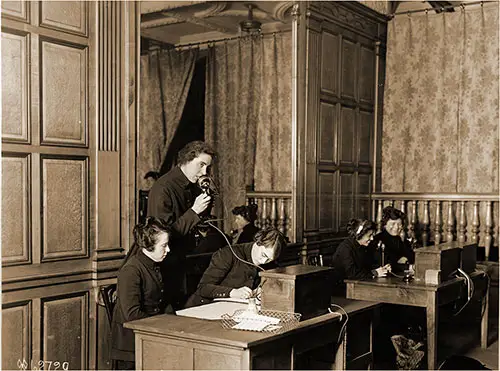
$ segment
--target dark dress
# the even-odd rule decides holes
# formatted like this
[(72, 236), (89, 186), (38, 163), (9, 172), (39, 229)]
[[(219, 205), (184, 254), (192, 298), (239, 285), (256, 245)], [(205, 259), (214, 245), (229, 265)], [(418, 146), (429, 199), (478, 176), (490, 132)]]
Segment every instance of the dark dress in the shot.
[(236, 242), (238, 244), (253, 242), (254, 240), (255, 235), (260, 229), (253, 224), (254, 223), (248, 223), (243, 229)]
[(165, 300), (173, 303), (176, 309), (182, 308), (185, 300), (184, 284), (185, 280), (186, 254), (195, 249), (196, 241), (193, 231), (193, 227), (200, 222), (200, 217), (191, 208), (195, 199), (201, 192), (200, 188), (189, 181), (180, 168), (176, 166), (157, 180), (151, 189), (148, 196), (148, 216), (160, 217), (172, 226), (172, 234), (169, 243), (171, 251), (162, 263), (161, 268), (164, 281), (169, 283), (165, 291)]
[[(260, 278), (258, 274), (259, 270), (254, 266), (244, 263), (236, 258), (229, 247), (224, 247), (213, 254), (210, 264), (200, 281), (197, 290), (189, 299), (186, 304), (186, 307), (190, 307), (210, 303), (216, 298), (228, 298), (232, 289), (238, 288), (246, 286), (252, 289), (257, 288), (260, 282)], [(247, 244), (234, 245), (233, 249), (236, 254), (245, 261), (252, 262), (251, 253), (253, 243), (245, 243)], [(271, 263), (261, 266), (266, 269), (275, 268), (277, 264)]]
[(333, 294), (340, 295), (345, 295), (345, 286), (344, 279), (371, 279), (374, 274), (372, 270), (376, 267), (376, 262), (373, 250), (369, 247), (361, 246), (353, 237), (348, 237), (339, 244), (333, 256), (332, 263), (334, 270), (335, 283), (336, 287)]
[(377, 260), (380, 265), (391, 264), (392, 272), (402, 272), (408, 265), (396, 263), (402, 257), (406, 257), (411, 265), (414, 263), (415, 256), (410, 243), (408, 240), (403, 241), (399, 236), (392, 236), (385, 229), (376, 235), (371, 243), (371, 248), (376, 249), (380, 240), (385, 245), (384, 252), (384, 262), (381, 261), (381, 251), (377, 249)]
[(135, 342), (133, 330), (122, 327), (124, 323), (130, 321), (148, 317), (168, 312), (173, 313), (172, 307), (165, 302), (163, 298), (163, 283), (160, 271), (159, 263), (155, 262), (145, 255), (142, 251), (138, 251), (137, 254), (131, 257), (120, 270), (118, 274), (117, 293), (117, 301), (114, 309), (112, 323), (112, 359), (127, 361), (135, 361)]

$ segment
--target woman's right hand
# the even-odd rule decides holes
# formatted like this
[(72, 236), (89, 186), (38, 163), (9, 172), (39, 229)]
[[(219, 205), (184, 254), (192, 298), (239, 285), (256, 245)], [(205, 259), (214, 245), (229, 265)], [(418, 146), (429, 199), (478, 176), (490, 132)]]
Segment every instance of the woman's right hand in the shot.
[(201, 214), (204, 210), (206, 210), (210, 203), (211, 199), (209, 195), (205, 193), (201, 193), (201, 194), (197, 196), (192, 207), (191, 207), (197, 214)]
[(391, 270), (391, 268), (390, 264), (387, 264), (386, 266), (380, 267), (375, 270), (377, 274), (377, 277), (386, 277)]
[(253, 291), (248, 287), (245, 286), (240, 288), (231, 290), (230, 295), (231, 298), (246, 299), (247, 299), (252, 295)]

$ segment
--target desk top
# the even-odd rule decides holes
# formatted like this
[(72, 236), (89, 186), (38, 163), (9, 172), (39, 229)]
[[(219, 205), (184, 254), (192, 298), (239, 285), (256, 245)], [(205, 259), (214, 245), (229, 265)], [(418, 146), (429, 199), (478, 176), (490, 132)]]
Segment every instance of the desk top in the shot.
[[(369, 286), (386, 287), (393, 287), (409, 289), (429, 291), (436, 291), (448, 286), (465, 280), (465, 278), (461, 277), (451, 279), (443, 282), (438, 285), (427, 284), (423, 281), (413, 280), (409, 282), (403, 282), (401, 278), (392, 276), (390, 277), (384, 277), (372, 279), (356, 280), (348, 279), (344, 279), (345, 283), (360, 284)], [(471, 278), (484, 274), (482, 271), (476, 271), (469, 274)]]
[(212, 344), (217, 344), (242, 348), (247, 348), (296, 333), (315, 326), (321, 326), (329, 322), (340, 321), (340, 315), (337, 313), (329, 313), (324, 315), (312, 318), (301, 322), (295, 327), (289, 330), (275, 334), (227, 329), (224, 329), (219, 321), (213, 320), (208, 320), (165, 314), (129, 322), (124, 324), (125, 327), (133, 330), (139, 332), (200, 342), (208, 342)]

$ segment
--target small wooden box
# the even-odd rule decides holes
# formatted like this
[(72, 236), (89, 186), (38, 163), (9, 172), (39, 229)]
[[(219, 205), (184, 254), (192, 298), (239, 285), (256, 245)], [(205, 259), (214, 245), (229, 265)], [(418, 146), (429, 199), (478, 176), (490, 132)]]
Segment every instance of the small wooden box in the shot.
[(330, 301), (333, 269), (328, 267), (301, 265), (291, 265), (293, 266), (282, 267), (266, 271), (259, 273), (263, 282), (262, 287), (262, 310), (276, 310), (289, 312), (302, 313), (302, 319), (311, 318), (318, 315), (326, 313), (330, 305)]
[(450, 275), (461, 266), (461, 248), (452, 245), (448, 243), (415, 249), (415, 278), (425, 281), (425, 274), (426, 270), (441, 270), (441, 282), (455, 277)]

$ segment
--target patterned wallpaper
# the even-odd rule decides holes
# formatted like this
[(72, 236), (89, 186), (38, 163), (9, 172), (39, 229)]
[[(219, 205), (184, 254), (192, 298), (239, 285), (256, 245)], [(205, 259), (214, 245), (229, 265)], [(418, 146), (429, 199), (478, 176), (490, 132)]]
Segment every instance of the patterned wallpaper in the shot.
[(389, 24), (382, 146), (382, 192), (461, 192), (487, 193), (499, 191), (499, 40), (498, 4), (452, 13), (396, 16)]

